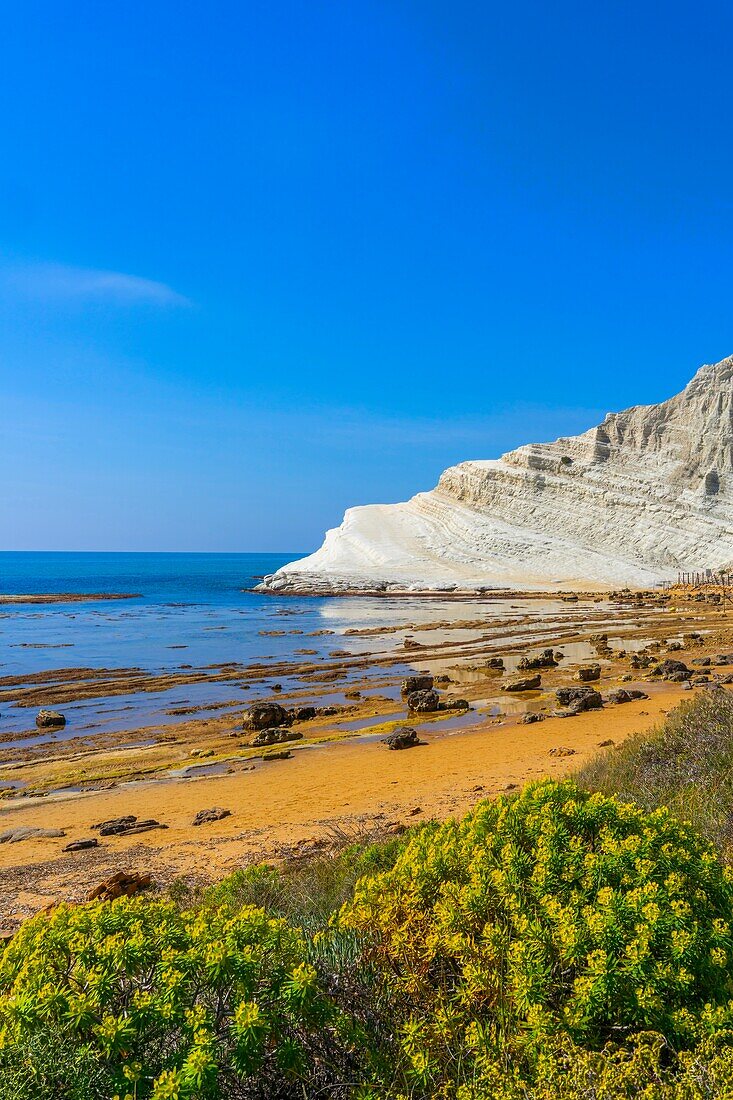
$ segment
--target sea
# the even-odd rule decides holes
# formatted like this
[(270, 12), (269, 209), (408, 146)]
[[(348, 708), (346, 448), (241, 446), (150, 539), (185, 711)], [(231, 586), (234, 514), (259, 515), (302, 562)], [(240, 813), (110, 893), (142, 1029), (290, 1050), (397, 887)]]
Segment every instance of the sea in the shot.
[[(261, 686), (249, 694), (227, 682), (208, 680), (159, 691), (86, 699), (63, 705), (68, 722), (64, 733), (44, 735), (44, 739), (167, 725), (185, 719), (170, 712), (188, 706), (219, 707), (241, 692), (241, 704), (272, 691), (265, 675), (267, 666), (292, 666), (290, 675), (277, 674), (284, 691), (299, 690), (298, 665), (328, 660), (338, 653), (357, 656), (394, 654), (414, 624), (433, 624), (419, 636), (423, 643), (468, 641), (476, 637), (475, 619), (480, 619), (499, 645), (533, 637), (535, 626), (516, 627), (517, 615), (527, 610), (516, 606), (516, 598), (472, 601), (416, 597), (305, 597), (266, 595), (252, 591), (261, 577), (304, 555), (295, 553), (91, 553), (1, 552), (0, 557), (0, 595), (134, 593), (130, 599), (0, 604), (0, 735), (18, 734), (18, 742), (3, 739), (7, 747), (24, 745), (34, 718), (31, 711), (14, 703), (13, 692), (41, 672), (52, 683), (55, 671), (73, 669), (115, 670), (136, 669), (158, 676), (184, 669), (214, 669), (220, 665), (263, 666)], [(556, 599), (532, 606), (539, 626), (543, 616), (576, 618), (579, 610)], [(374, 693), (384, 691), (384, 667), (377, 659), (372, 666), (368, 661), (353, 675), (374, 680)], [(415, 670), (405, 649), (391, 670), (393, 678)], [(343, 683), (331, 698), (321, 695), (319, 703), (344, 702)], [(383, 634), (352, 635), (352, 630), (391, 628)], [(589, 621), (598, 613), (587, 607)]]
[[(342, 637), (348, 629), (406, 624), (422, 619), (458, 619), (474, 613), (451, 601), (401, 599), (271, 596), (251, 591), (261, 577), (304, 555), (296, 553), (93, 553), (1, 552), (0, 557), (0, 591), (1, 595), (111, 593), (135, 593), (132, 599), (85, 602), (0, 604), (0, 677), (22, 682), (24, 677), (64, 669), (138, 669), (157, 674), (188, 667), (203, 668), (234, 662), (243, 665), (326, 660), (336, 648), (359, 654), (394, 645), (394, 635), (375, 644), (375, 637)], [(66, 709), (69, 731), (82, 723), (85, 731), (118, 729), (170, 721), (170, 706), (189, 702), (201, 704), (231, 697), (233, 689), (225, 683), (82, 702)], [(0, 734), (28, 729), (29, 711), (12, 706), (12, 698), (0, 707)], [(308, 657), (298, 655), (303, 648), (311, 652)]]

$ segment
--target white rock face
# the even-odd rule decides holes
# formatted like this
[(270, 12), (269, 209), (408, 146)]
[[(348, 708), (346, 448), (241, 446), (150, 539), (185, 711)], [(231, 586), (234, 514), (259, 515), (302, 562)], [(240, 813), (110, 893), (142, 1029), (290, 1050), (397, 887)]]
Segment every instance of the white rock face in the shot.
[(714, 365), (703, 366), (680, 394), (658, 405), (638, 406), (606, 417), (602, 424), (578, 436), (523, 446), (497, 460), (464, 462), (444, 471), (436, 488), (401, 504), (357, 507), (348, 510), (340, 527), (329, 531), (320, 550), (304, 559), (285, 566), (259, 586), (264, 591), (310, 593), (493, 588), (550, 589), (649, 585), (676, 576), (677, 570), (720, 569), (733, 565), (733, 357)]

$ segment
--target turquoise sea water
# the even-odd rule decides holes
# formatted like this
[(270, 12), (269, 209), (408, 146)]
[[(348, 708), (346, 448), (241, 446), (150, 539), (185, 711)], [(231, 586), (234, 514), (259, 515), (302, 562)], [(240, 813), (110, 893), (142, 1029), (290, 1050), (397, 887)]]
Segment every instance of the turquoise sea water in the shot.
[[(0, 593), (13, 595), (60, 593), (140, 593), (132, 599), (107, 601), (0, 605), (0, 676), (17, 678), (67, 668), (121, 669), (136, 668), (153, 672), (174, 671), (183, 666), (201, 668), (232, 662), (243, 665), (326, 659), (330, 652), (348, 642), (348, 650), (357, 653), (376, 648), (372, 638), (339, 638), (348, 627), (372, 626), (414, 616), (416, 603), (383, 600), (273, 597), (249, 591), (259, 578), (300, 555), (281, 554), (4, 553), (0, 553)], [(84, 728), (124, 728), (164, 720), (171, 704), (212, 702), (233, 696), (229, 685), (207, 684), (178, 689), (175, 693), (146, 693), (101, 701), (88, 700), (66, 708), (68, 718), (84, 716)], [(13, 732), (29, 728), (29, 711), (13, 707), (11, 698), (0, 707), (0, 732)], [(307, 657), (296, 652), (304, 647), (316, 653)]]

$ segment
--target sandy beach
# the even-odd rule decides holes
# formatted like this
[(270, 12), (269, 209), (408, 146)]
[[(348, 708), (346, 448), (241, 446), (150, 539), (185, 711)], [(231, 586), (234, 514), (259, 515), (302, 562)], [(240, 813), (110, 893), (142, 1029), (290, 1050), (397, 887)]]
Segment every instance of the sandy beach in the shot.
[[(446, 620), (426, 609), (416, 620), (342, 629), (328, 656), (313, 657), (305, 640), (290, 660), (181, 668), (155, 674), (139, 669), (63, 668), (0, 680), (0, 698), (28, 716), (26, 733), (0, 735), (0, 833), (21, 828), (53, 830), (57, 835), (0, 844), (1, 926), (10, 930), (36, 909), (60, 899), (79, 901), (99, 882), (116, 870), (148, 872), (159, 889), (182, 876), (190, 883), (209, 883), (252, 861), (299, 857), (340, 846), (349, 838), (385, 835), (417, 822), (461, 813), (480, 800), (542, 776), (566, 775), (598, 752), (611, 752), (630, 735), (651, 729), (691, 690), (653, 674), (657, 663), (670, 656), (688, 661), (698, 680), (725, 678), (724, 651), (733, 641), (723, 610), (681, 591), (606, 598), (584, 594), (563, 603), (515, 595), (490, 621), (476, 611)], [(32, 726), (37, 707), (97, 706), (97, 700), (167, 695), (174, 690), (179, 704), (168, 709), (165, 723), (150, 727), (48, 731)], [(246, 725), (250, 701), (273, 701), (307, 717), (292, 726), (298, 739), (285, 744), (286, 759), (272, 758), (274, 749), (256, 747)], [(592, 686), (610, 700), (603, 707), (568, 718), (555, 717), (558, 688), (575, 684), (594, 665)], [(444, 711), (410, 715), (399, 686), (406, 670), (433, 676)], [(100, 836), (93, 826), (127, 814), (165, 826), (129, 836)], [(558, 658), (542, 671), (535, 690), (509, 691), (524, 665), (549, 649)], [(383, 738), (408, 726), (415, 728), (424, 745), (406, 751), (388, 751)], [(648, 697), (613, 706), (608, 693), (621, 686), (643, 691)], [(191, 824), (197, 812), (216, 807), (230, 815), (201, 827)], [(224, 702), (195, 702), (196, 691), (223, 690)], [(68, 843), (97, 839), (97, 846), (73, 853), (62, 852)], [(528, 713), (542, 719), (527, 725)], [(500, 655), (503, 668), (490, 667)]]

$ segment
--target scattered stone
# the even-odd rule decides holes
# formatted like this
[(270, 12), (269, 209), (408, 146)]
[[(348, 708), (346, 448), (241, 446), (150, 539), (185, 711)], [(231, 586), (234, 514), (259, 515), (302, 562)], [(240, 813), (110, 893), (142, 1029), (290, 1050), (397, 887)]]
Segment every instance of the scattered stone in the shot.
[(137, 822), (137, 817), (133, 815), (129, 815), (107, 820), (91, 826), (92, 830), (100, 832), (101, 835), (113, 835), (118, 832), (122, 832), (126, 828)]
[(607, 697), (607, 701), (616, 704), (621, 704), (630, 702), (636, 700), (647, 699), (648, 695), (644, 692), (638, 689), (629, 689), (619, 688), (609, 693)]
[(36, 717), (36, 726), (39, 728), (60, 728), (65, 726), (66, 722), (65, 716), (59, 712), (47, 709), (40, 709)]
[(523, 657), (518, 664), (518, 670), (524, 671), (555, 667), (557, 663), (552, 648), (547, 648), (538, 656), (531, 658)]
[(407, 696), (415, 692), (428, 691), (432, 689), (434, 684), (434, 678), (430, 675), (409, 676), (402, 680), (401, 687), (401, 694)]
[(681, 684), (682, 690), (688, 691), (692, 691), (692, 684), (688, 681), (684, 682)]
[(632, 675), (628, 673), (622, 674), (619, 678), (620, 682), (628, 683), (632, 681), (633, 679)]
[(290, 759), (292, 756), (292, 752), (286, 749), (284, 750), (277, 750), (264, 754), (261, 758), (263, 762)]
[(431, 713), (439, 710), (440, 703), (440, 699), (437, 693), (433, 690), (418, 690), (410, 693), (407, 697), (407, 702), (408, 710), (414, 713)]
[(538, 712), (531, 712), (524, 715), (521, 720), (522, 724), (532, 724), (544, 721), (548, 715)]
[(711, 657), (699, 657), (697, 658), (693, 658), (691, 662), (692, 664), (697, 665), (701, 667), (709, 667), (711, 664)]
[(252, 703), (244, 717), (243, 728), (254, 730), (261, 730), (290, 724), (291, 718), (288, 712), (280, 704), (271, 702)]
[(576, 754), (576, 750), (568, 747), (556, 747), (549, 750), (549, 755), (556, 757), (565, 757)]
[(272, 745), (285, 743), (291, 741), (298, 740), (303, 738), (302, 732), (286, 728), (280, 728), (276, 727), (263, 730), (257, 733), (249, 743), (251, 747), (266, 747)]
[(608, 643), (608, 633), (596, 633), (589, 636), (589, 641), (594, 644), (603, 643)]
[(129, 835), (149, 831), (153, 829), (167, 829), (168, 825), (162, 824), (155, 819), (138, 820), (133, 814), (128, 816), (114, 819), (92, 826), (92, 829), (99, 832), (100, 836)]
[(652, 669), (652, 675), (661, 677), (665, 680), (675, 682), (681, 682), (690, 678), (690, 671), (686, 665), (680, 661), (668, 658), (663, 661)]
[(66, 835), (64, 830), (58, 829), (27, 826), (16, 826), (16, 827), (0, 832), (0, 843), (16, 843), (26, 840), (52, 838), (62, 837)]
[(672, 641), (666, 647), (668, 652), (675, 652), (682, 651), (684, 647), (681, 642), (677, 641)]
[(598, 747), (607, 747), (614, 746), (615, 744), (614, 740), (610, 739), (607, 739), (598, 743)]
[(209, 808), (197, 812), (192, 822), (192, 826), (198, 826), (215, 822), (232, 815), (230, 810), (217, 807)]
[(578, 668), (574, 678), (581, 682), (588, 682), (600, 679), (601, 671), (601, 666), (598, 663)]
[(587, 687), (564, 687), (556, 690), (556, 698), (564, 710), (556, 712), (557, 717), (569, 717), (591, 709), (600, 709), (603, 705), (603, 700), (601, 694), (593, 688)]
[(490, 658), (486, 661), (486, 668), (489, 669), (499, 671), (503, 671), (505, 666), (504, 661), (502, 657), (496, 657)]
[(413, 817), (418, 815), (422, 813), (422, 807), (415, 807), (409, 811), (408, 814), (409, 817)]
[(85, 850), (98, 847), (100, 842), (95, 838), (87, 838), (71, 842), (62, 849), (63, 852), (73, 852)]
[(401, 727), (382, 740), (390, 750), (400, 750), (427, 744), (420, 740), (416, 730), (411, 727)]
[(530, 677), (517, 679), (509, 682), (502, 687), (506, 692), (520, 692), (539, 689), (541, 686), (541, 675)]
[(102, 901), (112, 901), (122, 896), (131, 896), (150, 886), (153, 879), (149, 873), (137, 872), (128, 872), (118, 871), (88, 893), (86, 900), (90, 902), (95, 900)]
[(470, 710), (470, 705), (468, 701), (464, 699), (455, 699), (451, 700), (441, 701), (438, 706), (439, 711), (466, 710)]

